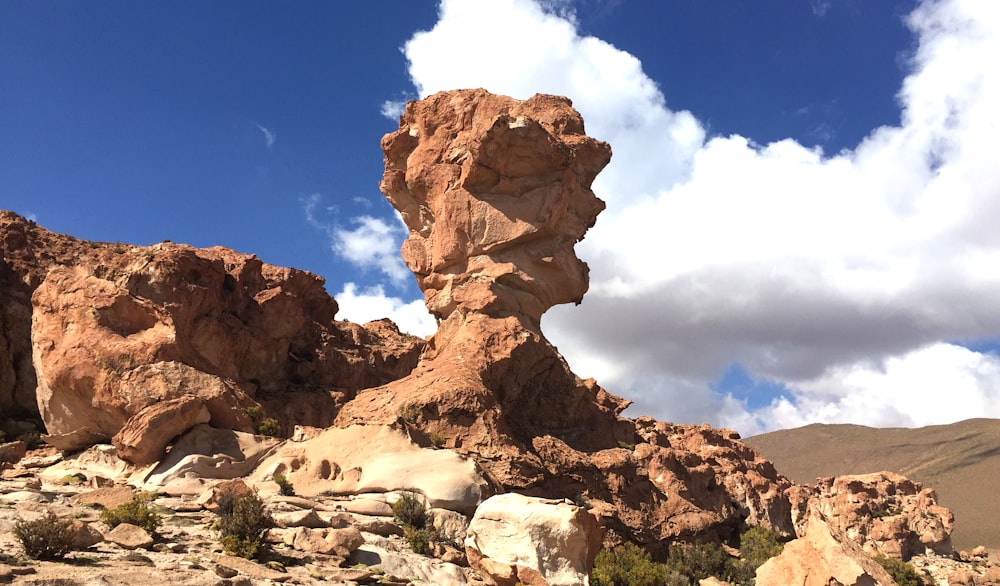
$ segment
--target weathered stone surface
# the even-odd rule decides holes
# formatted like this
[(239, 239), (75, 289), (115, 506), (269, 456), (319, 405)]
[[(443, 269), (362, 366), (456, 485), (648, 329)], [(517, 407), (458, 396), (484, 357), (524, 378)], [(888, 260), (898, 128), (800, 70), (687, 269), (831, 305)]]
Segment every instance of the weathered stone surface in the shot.
[(50, 232), (13, 213), (0, 210), (0, 412), (41, 413), (49, 432), (63, 449), (76, 450), (113, 437), (127, 419), (149, 404), (193, 393), (207, 400), (214, 425), (250, 431), (251, 424), (242, 408), (260, 404), (290, 430), (295, 423), (328, 426), (339, 405), (358, 390), (393, 380), (412, 370), (424, 341), (401, 334), (391, 323), (380, 321), (362, 326), (334, 320), (338, 305), (326, 292), (321, 279), (307, 272), (267, 265), (255, 257), (219, 247), (203, 249), (167, 242), (149, 246), (88, 242)]
[(838, 536), (817, 512), (807, 519), (803, 536), (786, 544), (781, 554), (765, 562), (756, 572), (756, 586), (827, 586), (831, 584), (839, 584), (843, 586), (892, 586), (896, 584), (889, 574), (855, 543), (848, 538)]
[(319, 529), (304, 527), (298, 527), (284, 537), (286, 544), (300, 551), (340, 556), (345, 558), (364, 543), (364, 539), (357, 527), (350, 527), (339, 529), (327, 528)]
[[(952, 554), (951, 535), (954, 525), (954, 517), (948, 509), (937, 504), (936, 493), (898, 474), (886, 471), (880, 473), (841, 476), (821, 479), (814, 485), (790, 490), (792, 504), (797, 510), (802, 502), (809, 501), (807, 511), (819, 513), (834, 529), (853, 541), (860, 544), (872, 555), (880, 554), (903, 560), (929, 551), (942, 555)], [(797, 520), (800, 527), (808, 520), (808, 514)]]
[(582, 119), (565, 97), (541, 95), (520, 101), (479, 90), (444, 92), (407, 105), (398, 130), (382, 139), (386, 167), (381, 188), (411, 231), (402, 249), (403, 259), (416, 275), (429, 309), (444, 320), (456, 309), (498, 316), (513, 312), (538, 321), (544, 311), (555, 304), (580, 301), (588, 286), (588, 267), (574, 255), (573, 248), (605, 207), (590, 189), (592, 181), (612, 157), (609, 145), (586, 136)]
[(71, 521), (70, 530), (72, 537), (72, 548), (75, 550), (84, 550), (105, 540), (102, 533), (95, 528), (89, 523), (78, 519)]
[(104, 536), (105, 540), (116, 544), (126, 549), (132, 550), (139, 548), (147, 548), (152, 545), (154, 541), (152, 537), (145, 529), (129, 523), (122, 523), (117, 525)]
[(594, 380), (580, 380), (538, 329), (541, 313), (553, 304), (579, 300), (587, 289), (587, 271), (572, 250), (603, 206), (589, 188), (595, 175), (608, 162), (608, 147), (585, 136), (582, 122), (567, 99), (540, 95), (522, 102), (476, 89), (442, 93), (408, 105), (398, 131), (383, 138), (386, 168), (381, 187), (411, 230), (402, 255), (417, 276), (429, 309), (443, 319), (413, 372), (399, 380), (361, 392), (339, 412), (335, 425), (399, 425), (424, 445), (440, 445), (468, 455), (479, 463), (491, 485), (544, 497), (585, 498), (607, 523), (611, 543), (633, 538), (646, 543), (699, 533), (729, 540), (744, 520), (791, 534), (789, 503), (782, 491), (790, 485), (768, 463), (734, 439), (733, 432), (688, 426), (657, 426), (651, 419), (632, 422), (617, 416), (629, 403), (604, 391)]
[(112, 487), (100, 488), (77, 494), (71, 497), (70, 501), (75, 504), (82, 505), (99, 505), (103, 508), (108, 509), (113, 509), (120, 505), (130, 501), (134, 494), (133, 489), (127, 486), (116, 486)]
[(488, 498), (477, 510), (470, 523), (465, 544), (469, 563), (488, 583), (500, 586), (513, 586), (518, 583), (534, 586), (551, 585), (577, 585), (586, 583), (595, 557), (601, 546), (603, 533), (595, 518), (584, 509), (562, 501), (527, 497), (513, 492)]
[(334, 494), (353, 494), (402, 490), (416, 490), (426, 496), (433, 506), (471, 512), (481, 500), (486, 484), (478, 472), (474, 462), (451, 451), (420, 448), (398, 430), (383, 426), (355, 426), (342, 429), (332, 427), (313, 439), (302, 442), (288, 442), (262, 463), (250, 478), (264, 484), (277, 473), (284, 474), (299, 495), (312, 496), (328, 491)]
[(168, 444), (182, 433), (199, 424), (207, 423), (212, 418), (204, 400), (195, 396), (187, 395), (147, 406), (128, 419), (120, 431), (112, 439), (120, 457), (140, 466), (150, 464), (161, 459)]
[(238, 478), (248, 475), (261, 460), (276, 449), (280, 442), (276, 439), (227, 429), (219, 429), (205, 424), (197, 425), (180, 437), (175, 443), (169, 454), (153, 469), (138, 477), (133, 477), (131, 483), (145, 490), (162, 491), (171, 494), (200, 494), (217, 481)]
[(12, 442), (0, 443), (0, 469), (7, 465), (16, 463), (26, 456), (27, 448), (24, 441), (16, 441)]

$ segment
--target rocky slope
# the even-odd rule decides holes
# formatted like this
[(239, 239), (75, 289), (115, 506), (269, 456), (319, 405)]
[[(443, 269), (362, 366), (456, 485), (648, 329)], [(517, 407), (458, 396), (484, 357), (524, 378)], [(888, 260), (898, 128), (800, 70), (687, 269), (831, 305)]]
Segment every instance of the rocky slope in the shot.
[(941, 503), (955, 514), (954, 546), (961, 550), (971, 550), (978, 545), (984, 545), (994, 551), (1000, 551), (1000, 535), (993, 520), (1000, 517), (1000, 502), (983, 496), (983, 487), (1000, 483), (1000, 419), (973, 419), (953, 424), (915, 428), (878, 429), (854, 425), (814, 425), (755, 436), (743, 440), (775, 463), (778, 470), (797, 483), (811, 483), (821, 477), (866, 474), (886, 470), (898, 473), (935, 489)]
[[(597, 547), (635, 540), (659, 557), (676, 541), (715, 541), (733, 546), (746, 525), (762, 525), (790, 538), (819, 523), (837, 540), (858, 539), (845, 556), (864, 548), (907, 556), (912, 548), (948, 549), (949, 515), (927, 492), (879, 525), (870, 506), (834, 525), (829, 521), (855, 505), (794, 484), (730, 430), (620, 417), (629, 402), (576, 375), (539, 329), (542, 313), (555, 304), (581, 301), (588, 287), (588, 268), (573, 251), (604, 206), (590, 188), (595, 177), (611, 158), (610, 146), (586, 136), (583, 122), (567, 98), (540, 95), (521, 101), (480, 90), (445, 92), (407, 105), (398, 130), (382, 139), (386, 168), (381, 187), (410, 230), (401, 252), (441, 325), (428, 341), (402, 335), (387, 321), (358, 325), (335, 321), (337, 307), (315, 275), (265, 264), (256, 257), (221, 248), (199, 249), (167, 242), (147, 247), (85, 242), (53, 233), (6, 211), (0, 215), (0, 404), (14, 431), (33, 415), (41, 418), (48, 443), (68, 454), (63, 462), (46, 462), (41, 472), (14, 473), (0, 492), (23, 493), (12, 501), (44, 499), (69, 474), (96, 484), (127, 485), (189, 502), (220, 483), (240, 478), (266, 494), (283, 475), (316, 511), (331, 497), (346, 511), (387, 515), (387, 495), (409, 490), (443, 513), (475, 571), (447, 583), (480, 578), (495, 584), (583, 583)], [(492, 532), (483, 528), (516, 521), (487, 506), (492, 496), (514, 492), (561, 519), (578, 534), (570, 540), (552, 523)], [(280, 440), (257, 436), (264, 412), (277, 418)], [(22, 466), (23, 444), (0, 445), (3, 462)], [(905, 478), (874, 487), (875, 494), (903, 491)], [(327, 533), (301, 537), (302, 544), (326, 540)]]

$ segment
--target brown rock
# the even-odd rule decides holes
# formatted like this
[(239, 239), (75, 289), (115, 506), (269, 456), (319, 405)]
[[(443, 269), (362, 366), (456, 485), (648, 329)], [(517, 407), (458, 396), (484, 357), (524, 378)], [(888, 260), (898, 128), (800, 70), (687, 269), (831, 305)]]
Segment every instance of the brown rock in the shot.
[(105, 540), (116, 544), (126, 549), (132, 550), (140, 548), (146, 549), (150, 547), (154, 541), (151, 535), (143, 528), (127, 523), (121, 523), (116, 526), (104, 536)]
[(120, 505), (130, 501), (134, 494), (133, 490), (130, 486), (119, 486), (100, 488), (74, 495), (70, 499), (71, 502), (78, 505), (88, 505), (95, 504), (107, 509), (113, 509)]
[(139, 466), (150, 464), (161, 459), (168, 443), (181, 434), (198, 424), (207, 423), (211, 418), (208, 408), (202, 399), (189, 395), (147, 406), (129, 419), (112, 440), (120, 457)]
[(49, 433), (66, 450), (80, 449), (115, 436), (126, 420), (151, 404), (192, 393), (206, 400), (214, 426), (251, 430), (252, 424), (242, 409), (260, 404), (289, 430), (296, 423), (327, 426), (341, 403), (359, 389), (380, 384), (407, 374), (414, 366), (424, 341), (401, 334), (393, 325), (381, 321), (363, 326), (334, 320), (337, 306), (325, 291), (322, 279), (305, 272), (268, 265), (256, 258), (219, 247), (203, 249), (167, 242), (147, 247), (82, 241), (46, 230), (12, 212), (0, 211), (0, 412), (41, 413)]
[[(859, 543), (873, 555), (880, 554), (904, 560), (929, 550), (940, 555), (950, 555), (952, 551), (950, 535), (954, 527), (954, 517), (948, 509), (938, 505), (934, 491), (891, 471), (862, 475), (849, 475), (820, 479), (815, 485), (792, 491), (792, 500), (797, 507), (808, 500), (808, 511), (818, 513), (839, 532)], [(808, 518), (809, 514), (797, 520), (800, 527)]]
[(803, 536), (786, 544), (781, 554), (765, 562), (756, 572), (756, 586), (827, 586), (831, 584), (839, 584), (845, 586), (894, 586), (895, 582), (890, 575), (855, 543), (851, 540), (838, 535), (817, 513), (808, 518)]
[(84, 550), (105, 540), (101, 532), (96, 529), (89, 523), (77, 519), (72, 521), (70, 528), (74, 550)]
[(970, 552), (971, 556), (976, 558), (987, 559), (989, 556), (989, 552), (986, 547), (982, 545), (978, 545)]
[(28, 449), (24, 441), (15, 441), (13, 442), (0, 443), (0, 470), (6, 465), (15, 464), (25, 457)]
[(539, 330), (540, 315), (554, 304), (580, 300), (587, 288), (587, 268), (572, 251), (603, 206), (589, 188), (596, 174), (608, 161), (609, 148), (585, 135), (582, 121), (565, 98), (539, 95), (522, 102), (478, 89), (438, 94), (407, 106), (398, 131), (383, 138), (386, 168), (381, 188), (411, 230), (402, 255), (417, 277), (429, 309), (443, 320), (413, 372), (397, 381), (361, 392), (339, 412), (335, 425), (397, 425), (428, 445), (436, 442), (473, 458), (501, 491), (517, 490), (540, 496), (585, 498), (608, 526), (611, 543), (632, 538), (646, 543), (697, 533), (729, 539), (744, 520), (791, 534), (790, 506), (783, 492), (790, 485), (771, 465), (738, 441), (732, 432), (694, 426), (659, 426), (649, 418), (634, 423), (617, 416), (629, 403), (606, 392), (592, 380), (580, 380)]
[(536, 324), (544, 311), (555, 304), (580, 301), (587, 288), (588, 267), (574, 255), (573, 246), (594, 223), (604, 204), (590, 189), (592, 181), (611, 158), (610, 146), (585, 135), (582, 119), (566, 98), (539, 94), (523, 102), (481, 90), (444, 92), (407, 105), (398, 131), (385, 136), (382, 141), (386, 166), (381, 188), (411, 231), (402, 249), (404, 260), (416, 275), (429, 309), (443, 320), (458, 308), (497, 317), (511, 313), (527, 316)]
[(358, 529), (354, 527), (350, 527), (339, 529), (328, 528), (324, 529), (314, 529), (306, 527), (299, 527), (285, 536), (285, 543), (298, 550), (310, 553), (318, 553), (330, 555), (335, 555), (346, 558), (359, 547), (364, 544), (364, 539)]

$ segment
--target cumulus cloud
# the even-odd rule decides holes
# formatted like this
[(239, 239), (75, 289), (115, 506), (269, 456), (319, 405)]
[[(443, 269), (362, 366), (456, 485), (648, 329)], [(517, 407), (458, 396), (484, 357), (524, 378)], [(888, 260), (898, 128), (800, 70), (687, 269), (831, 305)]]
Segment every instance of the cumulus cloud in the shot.
[(396, 284), (403, 284), (412, 274), (403, 263), (399, 254), (401, 243), (406, 233), (401, 221), (393, 222), (367, 215), (352, 218), (353, 229), (338, 227), (334, 228), (331, 234), (334, 251), (344, 259), (359, 267), (375, 266)]
[[(1000, 337), (1000, 230), (1000, 204), (995, 137), (1000, 126), (1000, 75), (991, 63), (1000, 50), (1000, 4), (962, 0), (924, 1), (906, 20), (919, 43), (900, 93), (901, 124), (875, 129), (853, 149), (831, 155), (788, 139), (764, 145), (740, 135), (710, 137), (691, 112), (671, 110), (663, 91), (643, 71), (639, 60), (599, 39), (578, 34), (572, 18), (527, 0), (442, 0), (439, 21), (430, 31), (417, 32), (404, 47), (412, 80), (420, 96), (451, 88), (478, 87), (520, 98), (540, 92), (568, 95), (586, 119), (588, 133), (611, 143), (616, 155), (594, 187), (609, 206), (577, 251), (591, 266), (592, 288), (581, 306), (551, 309), (543, 326), (577, 372), (637, 401), (632, 411), (679, 421), (706, 421), (748, 433), (817, 421), (847, 421), (884, 425), (925, 425), (975, 416), (999, 416), (996, 356), (959, 347), (954, 341)], [(733, 364), (787, 392), (762, 408), (712, 388), (713, 384)], [(509, 44), (503, 22), (517, 23), (519, 43)], [(476, 46), (478, 51), (453, 51), (461, 46)]]
[(348, 282), (335, 297), (339, 306), (338, 317), (357, 323), (363, 323), (378, 319), (389, 318), (404, 332), (420, 336), (428, 335), (436, 331), (436, 320), (428, 312), (422, 300), (406, 301), (400, 298), (387, 295), (381, 286), (361, 289), (354, 283)]
[(302, 208), (307, 222), (315, 228), (326, 232), (329, 238), (332, 251), (339, 257), (362, 269), (376, 268), (397, 287), (403, 287), (412, 274), (402, 261), (399, 252), (401, 244), (406, 235), (406, 228), (398, 214), (391, 218), (387, 219), (366, 215), (357, 216), (349, 219), (350, 229), (329, 217), (337, 212), (337, 206), (324, 206), (321, 194), (313, 194), (301, 200)]

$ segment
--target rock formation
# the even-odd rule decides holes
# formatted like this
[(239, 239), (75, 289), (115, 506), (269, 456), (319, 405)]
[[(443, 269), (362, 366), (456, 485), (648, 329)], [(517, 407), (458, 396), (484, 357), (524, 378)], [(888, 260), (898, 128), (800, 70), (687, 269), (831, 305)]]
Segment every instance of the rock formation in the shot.
[[(435, 563), (399, 566), (392, 541), (401, 530), (382, 519), (365, 519), (350, 531), (322, 513), (389, 516), (401, 490), (420, 493), (435, 527), (452, 538), (464, 536), (469, 516), (492, 494), (515, 492), (564, 504), (587, 538), (574, 541), (572, 559), (591, 563), (599, 533), (607, 546), (634, 540), (661, 558), (674, 541), (711, 541), (732, 545), (745, 525), (759, 525), (794, 536), (793, 510), (814, 510), (812, 517), (800, 515), (800, 555), (830, 561), (843, 535), (874, 551), (905, 557), (916, 551), (949, 549), (950, 518), (929, 493), (895, 476), (796, 488), (733, 431), (620, 417), (629, 402), (576, 375), (540, 330), (541, 316), (555, 303), (580, 302), (588, 286), (588, 268), (572, 250), (605, 206), (590, 189), (593, 179), (611, 158), (610, 146), (585, 135), (583, 121), (567, 99), (543, 94), (521, 101), (476, 89), (437, 94), (407, 105), (398, 131), (384, 136), (385, 170), (381, 187), (410, 230), (402, 252), (440, 326), (428, 341), (403, 335), (387, 320), (361, 326), (334, 320), (338, 307), (314, 274), (265, 264), (257, 258), (219, 247), (204, 249), (166, 242), (147, 247), (82, 241), (50, 232), (8, 211), (0, 214), (0, 409), (42, 417), (51, 444), (66, 451), (87, 449), (37, 473), (39, 486), (77, 474), (96, 486), (120, 481), (172, 497), (202, 495), (201, 500), (178, 499), (177, 507), (212, 506), (213, 487), (226, 480), (268, 494), (284, 527), (280, 539), (292, 549), (326, 552), (438, 583), (466, 583), (462, 551), (438, 543)], [(497, 581), (545, 582), (549, 561), (526, 565), (509, 558), (473, 521), (471, 561)], [(252, 434), (264, 412), (280, 421), (284, 441)], [(276, 499), (275, 474), (283, 474), (299, 494)], [(508, 521), (486, 509), (478, 517), (494, 524)], [(575, 561), (569, 579), (579, 581), (585, 572)], [(15, 446), (4, 459), (20, 459), (25, 449)]]
[(574, 586), (588, 583), (590, 570), (602, 543), (602, 532), (593, 516), (582, 509), (564, 501), (527, 497), (514, 493), (493, 496), (481, 504), (471, 521), (465, 541), (466, 551), (470, 564), (490, 584), (497, 586), (514, 586), (519, 583), (528, 586)]
[(842, 476), (818, 479), (817, 483), (807, 486), (797, 486), (789, 491), (793, 508), (805, 512), (796, 519), (797, 526), (801, 528), (807, 524), (811, 515), (817, 514), (838, 533), (859, 544), (871, 555), (883, 555), (904, 561), (928, 551), (941, 555), (952, 554), (951, 535), (954, 525), (954, 517), (948, 509), (939, 505), (934, 491), (895, 473), (886, 471), (880, 473)]
[[(0, 212), (0, 374), (0, 405), (5, 412), (40, 413), (53, 445), (74, 450), (114, 437), (132, 419), (151, 406), (193, 395), (204, 401), (214, 426), (251, 431), (253, 423), (244, 410), (260, 406), (290, 431), (294, 424), (329, 425), (339, 405), (360, 389), (395, 379), (412, 370), (424, 341), (400, 334), (390, 322), (376, 322), (362, 326), (334, 320), (338, 304), (324, 291), (322, 279), (306, 272), (269, 265), (254, 257), (219, 247), (204, 249), (166, 242), (146, 247), (81, 241), (48, 231), (10, 212)], [(139, 418), (130, 433), (141, 437), (147, 428)], [(140, 458), (144, 461), (160, 457), (147, 450)]]
[(402, 256), (417, 277), (429, 309), (442, 320), (416, 368), (402, 379), (360, 393), (339, 412), (336, 425), (401, 425), (429, 445), (432, 437), (477, 461), (496, 490), (586, 501), (611, 529), (608, 540), (638, 539), (644, 543), (708, 533), (727, 540), (744, 521), (791, 533), (790, 509), (781, 491), (789, 485), (768, 463), (737, 441), (734, 433), (690, 426), (656, 426), (652, 420), (631, 421), (618, 416), (629, 403), (590, 381), (579, 380), (539, 328), (541, 314), (554, 304), (580, 301), (588, 286), (588, 269), (572, 250), (604, 206), (591, 190), (591, 182), (610, 159), (610, 147), (585, 135), (583, 121), (566, 98), (543, 95), (520, 101), (474, 89), (437, 94), (407, 105), (398, 130), (382, 139), (386, 167), (381, 188), (410, 228)]

